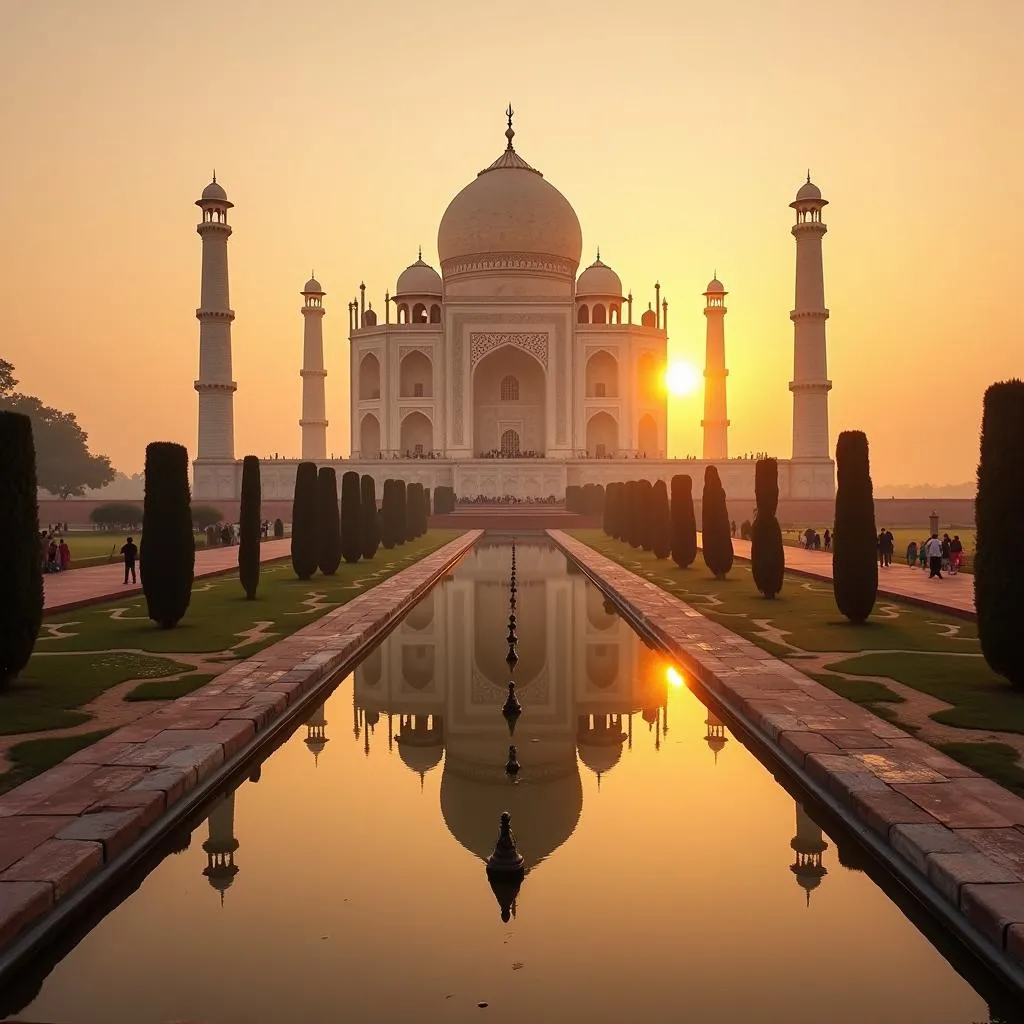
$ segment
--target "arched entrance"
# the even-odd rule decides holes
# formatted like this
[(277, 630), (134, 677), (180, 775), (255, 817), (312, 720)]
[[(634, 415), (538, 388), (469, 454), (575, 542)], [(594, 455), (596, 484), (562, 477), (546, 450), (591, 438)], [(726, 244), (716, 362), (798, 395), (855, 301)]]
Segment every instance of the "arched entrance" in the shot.
[(360, 363), (359, 372), (359, 388), (358, 392), (360, 400), (371, 400), (380, 398), (380, 365), (375, 355), (369, 353), (364, 356)]
[(658, 429), (654, 418), (646, 413), (640, 420), (638, 426), (638, 453), (645, 458), (659, 458), (658, 441)]
[(374, 459), (380, 456), (380, 426), (375, 414), (366, 414), (360, 422), (360, 456), (365, 459)]
[(400, 439), (400, 449), (403, 455), (420, 455), (429, 454), (433, 447), (433, 429), (430, 420), (421, 412), (415, 411), (408, 414), (401, 422)]
[(471, 433), (475, 457), (510, 456), (506, 450), (512, 442), (512, 434), (518, 435), (517, 454), (544, 454), (546, 433), (546, 373), (539, 361), (522, 349), (509, 345), (505, 345), (488, 354), (476, 367), (473, 376), (473, 419)]
[(618, 450), (618, 425), (609, 413), (602, 411), (593, 415), (587, 423), (586, 438), (587, 450), (589, 458), (602, 458), (615, 457)]
[(422, 351), (414, 350), (406, 355), (401, 361), (399, 374), (400, 378), (400, 397), (432, 397), (432, 365), (430, 360)]

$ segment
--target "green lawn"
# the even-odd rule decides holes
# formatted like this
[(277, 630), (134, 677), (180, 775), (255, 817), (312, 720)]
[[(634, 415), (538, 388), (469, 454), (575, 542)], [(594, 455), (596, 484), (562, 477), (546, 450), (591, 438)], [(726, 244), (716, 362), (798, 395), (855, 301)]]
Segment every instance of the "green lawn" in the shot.
[[(232, 652), (214, 660), (227, 664), (249, 656), (299, 629), (459, 536), (461, 531), (437, 530), (391, 551), (380, 549), (373, 561), (342, 565), (332, 578), (318, 574), (305, 583), (295, 578), (288, 560), (263, 565), (257, 599), (247, 602), (235, 574), (196, 580), (188, 613), (174, 630), (160, 630), (146, 616), (144, 599), (140, 594), (47, 617), (28, 666), (0, 699), (0, 734), (65, 729), (89, 721), (90, 716), (80, 709), (111, 687), (132, 679), (145, 680), (127, 694), (125, 700), (170, 700), (208, 682), (212, 675), (195, 671), (192, 665), (159, 655)], [(67, 756), (60, 746), (38, 748), (57, 752), (46, 768)], [(165, 678), (186, 672), (181, 680)]]
[[(844, 673), (887, 678), (936, 697), (953, 706), (932, 716), (935, 721), (951, 726), (1024, 733), (1024, 694), (990, 671), (982, 657), (974, 622), (880, 597), (867, 624), (854, 627), (835, 608), (831, 584), (786, 574), (781, 596), (769, 602), (755, 590), (748, 562), (736, 562), (726, 581), (714, 580), (699, 555), (692, 568), (681, 570), (672, 563), (613, 540), (596, 530), (579, 530), (574, 536), (773, 654), (790, 658), (798, 667), (803, 653), (841, 652), (827, 667)], [(844, 680), (819, 672), (813, 678), (890, 720), (902, 699), (881, 682)]]

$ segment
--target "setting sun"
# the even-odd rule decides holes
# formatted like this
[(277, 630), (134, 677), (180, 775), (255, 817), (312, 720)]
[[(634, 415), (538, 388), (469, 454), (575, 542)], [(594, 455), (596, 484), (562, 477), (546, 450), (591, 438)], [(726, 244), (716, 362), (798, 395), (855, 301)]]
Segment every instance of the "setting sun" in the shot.
[(670, 665), (666, 667), (666, 680), (669, 685), (674, 688), (680, 688), (685, 684), (682, 676), (677, 669)]
[(669, 366), (666, 372), (666, 386), (669, 393), (675, 396), (682, 396), (691, 394), (696, 390), (699, 382), (699, 375), (693, 366), (686, 362), (675, 362)]

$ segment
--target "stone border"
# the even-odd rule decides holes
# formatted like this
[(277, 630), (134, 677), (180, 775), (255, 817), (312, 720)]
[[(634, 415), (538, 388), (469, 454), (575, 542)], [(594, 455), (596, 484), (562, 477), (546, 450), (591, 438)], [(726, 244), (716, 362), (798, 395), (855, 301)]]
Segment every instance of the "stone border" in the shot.
[(206, 801), (248, 760), (292, 727), (338, 675), (347, 671), (477, 542), (483, 531), (470, 531), (251, 658), (226, 670), (205, 686), (124, 727), (0, 797), (0, 943), (0, 986), (11, 980), (21, 966), (149, 852), (162, 838)]
[(613, 600), (630, 621), (687, 669), (724, 713), (768, 751), (783, 769), (840, 819), (886, 867), (904, 885), (993, 971), (1005, 985), (1024, 993), (1024, 800), (803, 675), (797, 668), (770, 655), (661, 589), (564, 533), (551, 530), (548, 536)]

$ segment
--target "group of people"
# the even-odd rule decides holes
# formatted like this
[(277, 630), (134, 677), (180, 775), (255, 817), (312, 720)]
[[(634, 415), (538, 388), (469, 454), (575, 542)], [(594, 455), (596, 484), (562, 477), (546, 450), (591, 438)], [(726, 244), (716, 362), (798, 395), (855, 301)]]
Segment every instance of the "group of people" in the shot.
[(908, 566), (915, 567), (919, 563), (921, 568), (929, 567), (929, 578), (942, 578), (942, 572), (946, 571), (951, 575), (957, 575), (964, 563), (964, 548), (958, 534), (950, 538), (949, 533), (944, 533), (940, 541), (937, 532), (919, 545), (913, 541), (908, 544), (906, 556)]
[(833, 536), (832, 532), (826, 527), (823, 537), (817, 530), (809, 527), (802, 534), (804, 548), (808, 550), (818, 550), (831, 551)]
[(544, 458), (544, 453), (538, 452), (534, 450), (504, 450), (499, 448), (495, 448), (480, 453), (480, 459), (517, 459), (540, 458)]
[(557, 499), (552, 495), (545, 498), (529, 496), (524, 498), (511, 495), (497, 496), (487, 496), (480, 494), (474, 497), (462, 496), (458, 497), (457, 503), (461, 505), (516, 505), (520, 504), (537, 505), (554, 505), (558, 503)]
[(48, 531), (40, 531), (41, 569), (43, 573), (55, 573), (68, 570), (71, 563), (71, 550), (63, 536), (58, 537)]

